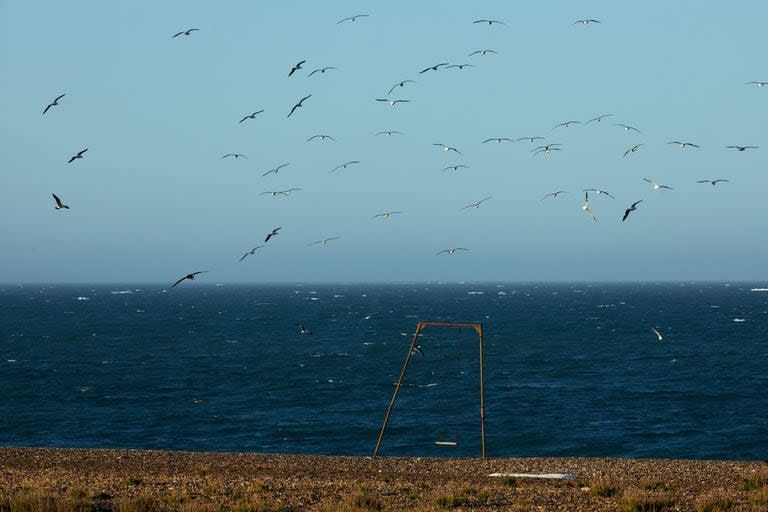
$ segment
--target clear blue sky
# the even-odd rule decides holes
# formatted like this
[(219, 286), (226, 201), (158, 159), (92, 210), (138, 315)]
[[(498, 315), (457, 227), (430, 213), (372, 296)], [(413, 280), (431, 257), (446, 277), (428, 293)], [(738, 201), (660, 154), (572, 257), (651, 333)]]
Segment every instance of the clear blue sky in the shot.
[[(441, 2), (340, 2), (24, 1), (0, 0), (0, 136), (3, 142), (0, 157), (0, 282), (171, 282), (188, 271), (211, 271), (197, 282), (470, 280), (764, 280), (768, 249), (766, 190), (768, 183), (768, 88), (747, 87), (748, 80), (768, 81), (764, 40), (768, 6), (765, 2)], [(533, 157), (529, 143), (480, 144), (486, 138), (533, 136), (564, 145), (561, 152)], [(602, 187), (617, 198), (591, 197), (596, 224), (581, 209), (584, 187)], [(417, 80), (392, 94), (412, 101), (393, 108), (378, 102), (395, 82)], [(242, 263), (236, 260), (278, 225), (282, 233)], [(478, 67), (417, 74), (421, 69), (440, 62), (473, 63)], [(553, 129), (562, 120), (586, 120), (601, 114), (615, 114), (599, 124)], [(303, 188), (289, 197), (259, 196), (263, 191)], [(431, 144), (440, 142), (458, 147), (464, 155), (447, 154)], [(624, 208), (641, 198), (645, 202), (622, 224)], [(304, 142), (315, 133), (331, 134), (337, 142)], [(50, 193), (56, 192), (72, 209), (56, 211)], [(679, 150), (670, 140), (692, 141), (702, 148)], [(507, 25), (488, 27), (471, 21), (495, 17)], [(405, 212), (386, 220), (369, 218), (388, 209)], [(362, 163), (334, 174), (329, 170), (350, 159)], [(643, 176), (675, 188), (654, 192)], [(460, 246), (471, 252), (436, 256), (438, 250)], [(292, 104), (311, 92), (303, 107), (286, 119)], [(61, 103), (42, 116), (44, 105), (63, 92)], [(715, 187), (695, 181), (711, 177), (731, 180)], [(626, 133), (612, 123), (631, 123), (643, 133)], [(498, 55), (467, 57), (472, 50), (497, 49)], [(440, 171), (454, 162), (471, 166), (457, 173)], [(309, 72), (325, 65), (340, 69), (308, 78)], [(370, 13), (355, 23), (336, 24), (342, 17)], [(68, 157), (87, 146), (84, 159), (67, 165)], [(552, 201), (539, 198), (557, 189), (570, 192)], [(478, 209), (458, 210), (487, 196), (494, 196)], [(726, 145), (754, 145), (762, 148), (738, 153)], [(324, 246), (305, 246), (332, 235), (342, 237)], [(241, 117), (260, 108), (266, 112), (240, 125)], [(305, 68), (289, 79), (288, 70), (301, 59)], [(404, 135), (386, 137), (373, 135), (381, 130), (400, 130)], [(201, 28), (188, 37), (169, 37), (189, 27)], [(597, 18), (601, 24), (573, 25), (580, 18)], [(221, 159), (229, 152), (245, 153), (249, 159)], [(625, 159), (622, 152), (640, 142), (645, 145)], [(278, 175), (260, 174), (288, 161)]]

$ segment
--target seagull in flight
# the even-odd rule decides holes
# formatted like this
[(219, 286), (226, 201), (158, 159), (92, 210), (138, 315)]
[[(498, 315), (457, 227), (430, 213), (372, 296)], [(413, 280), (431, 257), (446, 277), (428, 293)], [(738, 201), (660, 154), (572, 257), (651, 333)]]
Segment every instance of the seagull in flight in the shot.
[(457, 251), (469, 251), (469, 249), (461, 247), (456, 247), (458, 248), (445, 249), (440, 251), (435, 255), (441, 255), (439, 254), (447, 253), (448, 255), (452, 255)]
[(642, 200), (638, 200), (640, 201), (633, 202), (631, 206), (626, 209), (622, 219), (623, 223), (628, 217), (631, 212), (636, 210), (637, 209), (637, 205), (644, 201)]
[(381, 217), (386, 220), (387, 218), (388, 220), (391, 215), (397, 214), (401, 214), (403, 212), (397, 211), (387, 211), (389, 212), (385, 212), (377, 214), (373, 216), (368, 220), (371, 220), (380, 217)]
[(181, 278), (174, 283), (171, 287), (172, 288), (176, 286), (185, 280), (194, 280), (196, 275), (203, 274), (201, 273), (205, 273), (208, 271), (198, 271), (186, 275)]
[(66, 96), (66, 93), (64, 93), (55, 98), (51, 103), (46, 106), (43, 112), (44, 116), (50, 108), (54, 106), (58, 106), (59, 105), (58, 101), (65, 96)]
[(643, 178), (643, 180), (651, 184), (654, 190), (664, 189), (668, 189), (672, 190), (672, 188), (668, 186), (658, 184), (652, 180), (647, 178)]
[(246, 159), (248, 158), (246, 155), (238, 153), (229, 153), (222, 156), (222, 159), (229, 158), (227, 157), (232, 157), (236, 159), (241, 157)]
[(507, 25), (503, 22), (498, 20), (492, 19), (481, 19), (479, 20), (473, 21), (474, 24), (481, 23), (485, 23), (489, 25), (490, 26), (494, 24), (496, 24)]
[(281, 227), (277, 227), (267, 234), (265, 238), (264, 243), (265, 244), (273, 237), (279, 235), (279, 231), (281, 230)]
[(349, 161), (335, 167), (331, 172), (333, 173), (337, 170), (341, 169), (345, 169), (350, 165), (360, 163), (360, 161)]
[(477, 54), (484, 56), (487, 54), (498, 54), (498, 52), (494, 50), (490, 49), (484, 49), (482, 50), (477, 50), (469, 54), (470, 57)]
[(369, 15), (367, 14), (360, 14), (348, 17), (347, 17), (337, 22), (337, 24), (340, 24), (346, 21), (354, 22), (359, 18), (365, 17), (369, 17)]
[(285, 163), (278, 166), (262, 174), (262, 177), (273, 173), (276, 174), (283, 168), (289, 165), (289, 163)]
[(699, 183), (709, 183), (713, 186), (720, 182), (729, 182), (729, 180), (725, 179), (717, 179), (713, 180), (700, 180), (696, 182)]
[(572, 121), (568, 121), (560, 123), (556, 125), (555, 125), (553, 129), (559, 128), (560, 127), (567, 128), (572, 124), (583, 124), (582, 122), (578, 121), (570, 120)]
[(302, 60), (292, 67), (288, 75), (288, 77), (292, 76), (296, 71), (302, 69), (302, 65), (306, 62), (306, 60)]
[(274, 197), (281, 195), (289, 195), (284, 191), (266, 191), (264, 192), (263, 192), (259, 195), (266, 195), (268, 194)]
[(475, 208), (475, 209), (479, 208), (482, 203), (492, 198), (492, 196), (489, 196), (475, 203), (470, 204), (460, 209), (459, 211), (470, 208)]
[(663, 341), (663, 337), (661, 333), (654, 327), (651, 327), (651, 329), (656, 335), (659, 341)]
[(582, 191), (589, 192), (593, 192), (597, 195), (605, 195), (613, 199), (615, 199), (615, 197), (606, 191), (596, 188), (587, 188), (589, 189), (585, 189)]
[(453, 170), (453, 171), (457, 171), (460, 169), (465, 168), (469, 168), (469, 166), (461, 164), (456, 164), (454, 165), (446, 166), (446, 167), (442, 169), (442, 171)]
[(644, 145), (645, 144), (638, 144), (628, 149), (624, 152), (623, 157), (625, 157), (629, 154), (636, 152), (639, 148), (640, 147)]
[(245, 120), (250, 119), (255, 119), (255, 116), (265, 111), (263, 109), (258, 111), (252, 113), (252, 114), (244, 116), (239, 122), (239, 123), (243, 123)]
[(517, 141), (527, 141), (531, 143), (535, 142), (537, 140), (544, 140), (544, 137), (534, 136), (532, 137), (522, 137), (517, 139)]
[(612, 114), (603, 114), (605, 115), (600, 115), (589, 120), (585, 123), (583, 124), (588, 124), (592, 122), (600, 123), (604, 118), (609, 117), (614, 115)]
[(457, 148), (445, 145), (446, 144), (438, 143), (434, 143), (431, 145), (435, 146), (439, 146), (442, 147), (444, 151), (453, 151), (459, 154), (462, 154)]
[(496, 137), (492, 138), (489, 138), (483, 141), (482, 144), (494, 141), (497, 143), (501, 143), (502, 141), (509, 142), (513, 142), (512, 139), (504, 137)]
[(256, 250), (265, 246), (265, 244), (261, 244), (246, 252), (239, 260), (241, 263), (247, 256), (251, 255), (254, 255)]
[(560, 194), (568, 193), (565, 191), (556, 191), (551, 193), (550, 193), (542, 197), (541, 200), (543, 200), (549, 197), (557, 198)]
[(450, 64), (448, 63), (440, 63), (433, 66), (428, 67), (419, 72), (419, 74), (422, 74), (426, 72), (431, 70), (434, 71), (438, 71), (439, 68), (443, 66), (447, 66)]
[(292, 108), (287, 117), (289, 117), (293, 114), (296, 109), (303, 106), (303, 102), (312, 96), (312, 94), (309, 94), (297, 102)]
[(192, 31), (198, 31), (201, 29), (195, 28), (189, 28), (191, 29), (184, 30), (177, 33), (172, 36), (171, 38), (175, 38), (181, 35), (183, 35), (190, 36)]
[(394, 107), (397, 103), (401, 103), (410, 102), (410, 100), (404, 99), (399, 99), (381, 98), (377, 98), (376, 101), (383, 102), (387, 102), (390, 106)]
[(740, 152), (742, 152), (748, 149), (756, 149), (760, 147), (758, 146), (726, 146), (726, 148), (731, 149), (735, 149)]
[(341, 238), (339, 237), (329, 237), (331, 238), (327, 238), (313, 242), (307, 245), (307, 247), (319, 244), (324, 246), (330, 241), (335, 240)]
[(594, 19), (579, 19), (581, 20), (577, 20), (573, 23), (574, 25), (578, 24), (585, 25), (585, 26), (591, 23), (602, 23), (598, 20)]
[(418, 345), (415, 345), (411, 353), (413, 355), (414, 353), (418, 353), (419, 354), (423, 357), (425, 357), (423, 350), (421, 346), (421, 345), (416, 344)]
[(757, 87), (761, 87), (768, 86), (768, 82), (760, 81), (749, 81), (751, 82), (747, 82), (746, 85), (754, 85)]
[(83, 154), (88, 151), (88, 148), (85, 148), (77, 153), (77, 154), (71, 157), (68, 161), (68, 163), (72, 163), (74, 160), (83, 158)]
[(392, 86), (388, 93), (389, 95), (393, 92), (395, 88), (399, 87), (403, 87), (408, 83), (415, 83), (415, 81), (411, 80), (404, 80), (399, 82)]
[(296, 324), (299, 328), (299, 333), (305, 335), (312, 335), (313, 333), (311, 329), (307, 328), (302, 324)]
[(465, 68), (466, 67), (477, 67), (473, 64), (452, 64), (454, 65), (449, 65), (444, 69), (450, 69), (455, 68), (461, 70)]
[(57, 210), (62, 209), (69, 209), (71, 208), (67, 205), (63, 204), (59, 197), (55, 194), (52, 194), (53, 197), (56, 203), (55, 209)]
[(630, 131), (634, 131), (641, 134), (640, 130), (633, 126), (620, 123), (616, 123), (613, 125), (623, 127), (626, 132)]
[(548, 154), (552, 151), (559, 151), (562, 149), (554, 146), (559, 146), (562, 144), (550, 144), (536, 147), (530, 152), (533, 152), (535, 156), (542, 153)]
[(324, 74), (327, 70), (335, 70), (338, 68), (330, 66), (320, 68), (312, 71), (308, 76), (309, 77), (310, 77), (315, 74), (318, 73)]
[(385, 131), (382, 131), (377, 133), (376, 135), (384, 135), (388, 137), (394, 134), (401, 134), (401, 132), (394, 130), (389, 130)]
[(680, 149), (684, 149), (689, 146), (692, 147), (696, 148), (700, 148), (701, 147), (693, 143), (676, 141), (671, 141), (667, 143), (670, 144), (676, 144), (680, 146)]
[(581, 207), (583, 211), (585, 211), (593, 220), (593, 221), (597, 222), (597, 219), (591, 210), (589, 206), (589, 203), (588, 192), (585, 192), (585, 202), (583, 206)]
[(280, 194), (282, 194), (286, 196), (290, 196), (292, 192), (303, 190), (300, 188), (290, 188), (290, 189), (283, 191), (280, 192)]
[(332, 141), (335, 141), (336, 139), (329, 135), (323, 134), (316, 134), (307, 139), (306, 141), (309, 142), (317, 138), (318, 139), (323, 140), (328, 139)]

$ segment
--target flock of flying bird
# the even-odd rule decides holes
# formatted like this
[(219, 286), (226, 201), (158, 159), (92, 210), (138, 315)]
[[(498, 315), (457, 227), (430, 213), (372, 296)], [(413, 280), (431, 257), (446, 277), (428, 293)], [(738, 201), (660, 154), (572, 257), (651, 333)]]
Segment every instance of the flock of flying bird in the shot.
[[(530, 150), (533, 156), (545, 155), (564, 150), (561, 143), (541, 143), (546, 138), (539, 136), (528, 136), (519, 138), (493, 137), (482, 140), (481, 144), (526, 142), (530, 144), (540, 143)], [(389, 96), (397, 89), (403, 89), (410, 84), (416, 84), (415, 80), (407, 79), (394, 83), (384, 98), (374, 98), (378, 102), (385, 103), (391, 107), (411, 102), (407, 99), (396, 98)], [(585, 195), (582, 210), (594, 221), (598, 220), (590, 206), (590, 194), (615, 198), (609, 192), (596, 188), (583, 189)], [(419, 70), (418, 75), (450, 69), (460, 70), (476, 65), (467, 63), (455, 64), (441, 62)], [(602, 114), (586, 121), (569, 120), (556, 124), (552, 130), (569, 128), (573, 125), (599, 124), (614, 114)], [(271, 239), (280, 234), (281, 226), (267, 233), (262, 243), (245, 252), (240, 258), (241, 262), (267, 244)], [(667, 143), (678, 146), (682, 151), (688, 148), (702, 149), (699, 145), (686, 141), (673, 140)], [(286, 117), (290, 118), (313, 94), (307, 94), (295, 103), (288, 112)], [(371, 15), (358, 14), (340, 19), (336, 24), (355, 23)], [(625, 209), (621, 222), (626, 221), (631, 213), (636, 212), (643, 199), (634, 202)], [(262, 195), (287, 196), (301, 188), (291, 188), (286, 190), (261, 192)], [(60, 94), (44, 108), (42, 114), (46, 115), (53, 107), (57, 107), (66, 94)], [(326, 134), (314, 134), (305, 141), (336, 141), (333, 136)], [(207, 271), (197, 271), (185, 275), (173, 283), (172, 288)], [(441, 143), (432, 143), (447, 153), (463, 154), (458, 148)], [(493, 19), (478, 19), (472, 23), (490, 26), (506, 24), (502, 21)], [(481, 49), (470, 52), (469, 57), (490, 55), (500, 53), (492, 49)], [(289, 69), (287, 76), (292, 77), (302, 70), (306, 60), (301, 60)], [(322, 75), (337, 68), (331, 65), (312, 70), (307, 76)], [(643, 178), (655, 191), (673, 189), (648, 178)], [(752, 145), (730, 145), (725, 148), (741, 152), (760, 148)], [(470, 251), (463, 246), (440, 250), (437, 254), (452, 255), (459, 251)], [(353, 159), (338, 165), (329, 172), (333, 173), (361, 162)], [(715, 186), (720, 183), (728, 183), (727, 179), (701, 179), (697, 183)], [(245, 115), (240, 119), (239, 123), (257, 119), (258, 115), (265, 111), (261, 109)], [(623, 152), (623, 157), (629, 157), (645, 145), (639, 142)], [(638, 128), (629, 124), (612, 123), (627, 132), (642, 133)], [(314, 241), (306, 246), (325, 245), (341, 237), (336, 236)], [(602, 23), (596, 19), (586, 18), (574, 21), (573, 25), (586, 25)], [(190, 36), (200, 28), (190, 28), (173, 34), (172, 39), (182, 36)], [(373, 215), (371, 219), (381, 218), (386, 219), (403, 211), (388, 211)], [(89, 148), (84, 148), (70, 157), (67, 164), (83, 158)], [(52, 194), (56, 210), (69, 209), (56, 194)], [(263, 173), (262, 176), (277, 174), (290, 163), (284, 163)], [(443, 171), (458, 171), (469, 167), (464, 164), (454, 164), (444, 167)], [(460, 209), (478, 208), (493, 197), (489, 196)], [(558, 190), (545, 195), (540, 199), (557, 198), (568, 191)], [(375, 133), (386, 137), (402, 134), (395, 129)], [(768, 86), (768, 82), (750, 81), (745, 84), (760, 88)], [(227, 153), (220, 158), (248, 158), (241, 153)], [(660, 340), (662, 336), (654, 329)], [(302, 325), (302, 332), (308, 331)]]

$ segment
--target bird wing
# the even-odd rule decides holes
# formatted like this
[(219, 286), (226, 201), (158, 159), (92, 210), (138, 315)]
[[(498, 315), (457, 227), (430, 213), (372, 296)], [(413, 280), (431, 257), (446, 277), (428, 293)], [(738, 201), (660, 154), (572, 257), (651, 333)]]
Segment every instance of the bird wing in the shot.
[(622, 222), (624, 222), (627, 218), (631, 211), (631, 210), (629, 207), (627, 210), (626, 208), (624, 215), (622, 219)]
[(173, 35), (172, 38), (178, 37), (179, 36), (185, 33), (183, 32), (185, 31), (180, 31), (182, 32), (179, 32)]
[(63, 205), (60, 199), (56, 194), (52, 194), (53, 197), (58, 206), (63, 206)]
[(614, 199), (616, 198), (609, 193), (605, 191), (601, 191), (601, 193), (606, 195), (611, 198), (615, 198)]
[(709, 180), (698, 180), (697, 183), (711, 183), (711, 181)]
[(319, 69), (315, 69), (317, 70), (314, 70), (307, 76), (310, 77), (316, 73), (320, 72), (321, 70)]
[(290, 117), (294, 112), (297, 108), (301, 106), (300, 103), (295, 104), (287, 116), (288, 117)]
[(187, 277), (186, 275), (175, 282), (171, 287), (172, 288), (176, 286), (184, 280), (188, 278)]
[(47, 105), (42, 114), (44, 115), (53, 105), (53, 103), (52, 103), (48, 105)]
[(644, 201), (642, 200), (641, 200), (634, 202), (631, 206), (631, 208), (635, 208), (636, 206), (642, 202)]
[(645, 181), (649, 183), (653, 184), (653, 181), (647, 178), (641, 178)]
[(78, 156), (82, 156), (84, 153), (88, 151), (88, 148), (86, 148), (77, 153)]

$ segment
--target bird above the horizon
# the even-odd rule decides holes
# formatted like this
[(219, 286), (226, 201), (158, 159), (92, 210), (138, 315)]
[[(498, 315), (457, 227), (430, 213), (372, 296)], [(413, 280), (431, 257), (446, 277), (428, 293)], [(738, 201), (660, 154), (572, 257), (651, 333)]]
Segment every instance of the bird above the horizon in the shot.
[(327, 238), (313, 242), (307, 245), (307, 247), (308, 247), (315, 245), (319, 245), (317, 244), (324, 246), (330, 241), (339, 239), (340, 237), (336, 236), (338, 237), (333, 237)]
[(768, 86), (768, 82), (760, 81), (751, 81), (749, 82), (748, 82), (744, 85), (754, 85), (757, 87), (761, 87)]
[(316, 134), (305, 140), (309, 142), (317, 138), (318, 139), (323, 140), (328, 139), (332, 141), (335, 141), (336, 139), (329, 135), (323, 134)]
[(377, 98), (376, 101), (381, 102), (387, 102), (390, 106), (394, 107), (397, 103), (403, 103), (410, 102), (410, 100), (404, 99), (399, 99), (381, 98)]
[(697, 183), (709, 183), (713, 186), (717, 185), (717, 183), (724, 182), (729, 182), (729, 180), (725, 179), (715, 179), (713, 180), (698, 180)]
[(380, 217), (381, 217), (386, 220), (387, 218), (388, 220), (391, 215), (397, 214), (401, 214), (403, 212), (399, 211), (387, 211), (389, 212), (385, 212), (377, 214), (373, 216), (368, 220), (371, 220)]
[(628, 149), (624, 152), (623, 157), (625, 157), (629, 154), (636, 152), (639, 148), (645, 144), (638, 144), (634, 146)]
[(581, 207), (583, 211), (585, 211), (593, 220), (593, 221), (597, 222), (597, 218), (596, 217), (591, 210), (589, 206), (589, 201), (588, 192), (585, 192), (585, 201), (583, 206)]
[(553, 129), (559, 128), (560, 127), (567, 128), (572, 124), (583, 124), (582, 122), (578, 121), (571, 120), (569, 121), (563, 122), (556, 125), (555, 125)]
[(371, 15), (365, 14), (360, 14), (348, 17), (347, 17), (337, 22), (337, 24), (340, 24), (346, 21), (354, 22), (359, 18), (365, 17), (369, 17)]
[(58, 101), (63, 98), (67, 94), (65, 93), (58, 96), (50, 103), (46, 106), (42, 114), (45, 115), (50, 108), (54, 106), (58, 106), (59, 105)]
[(287, 117), (289, 117), (293, 114), (296, 109), (303, 106), (303, 102), (312, 96), (312, 94), (310, 94), (300, 99), (292, 108)]
[(587, 188), (589, 189), (585, 189), (582, 191), (589, 192), (593, 192), (597, 195), (605, 195), (613, 199), (615, 199), (615, 197), (606, 191), (601, 189), (595, 188)]
[(697, 145), (692, 143), (686, 142), (675, 141), (671, 141), (667, 143), (670, 144), (674, 144), (679, 145), (680, 149), (684, 149), (687, 147), (701, 148)]
[(286, 191), (266, 191), (259, 194), (260, 195), (270, 195), (273, 197), (275, 197), (281, 195), (288, 195), (284, 192)]
[(434, 143), (431, 145), (442, 147), (444, 151), (453, 151), (457, 153), (458, 154), (463, 154), (457, 148), (445, 145), (446, 144), (438, 143)]
[(562, 149), (554, 146), (561, 146), (561, 144), (557, 144), (553, 143), (554, 144), (550, 144), (537, 147), (530, 151), (536, 155), (544, 153), (548, 154), (552, 151), (559, 151)]
[(326, 66), (328, 67), (319, 68), (312, 71), (308, 76), (309, 77), (310, 77), (317, 73), (325, 74), (327, 70), (335, 70), (338, 68), (330, 66)]
[(665, 185), (661, 185), (652, 180), (647, 178), (643, 178), (644, 181), (648, 182), (652, 186), (654, 190), (665, 189), (667, 189), (674, 190), (670, 187)]
[(580, 24), (585, 26), (591, 23), (602, 23), (598, 20), (594, 19), (581, 19), (574, 22), (573, 21), (573, 25)]
[(236, 159), (239, 158), (246, 158), (247, 160), (247, 156), (243, 154), (237, 153), (228, 153), (221, 157), (223, 159), (230, 157), (232, 157)]
[(455, 64), (449, 65), (444, 69), (450, 69), (455, 68), (461, 70), (465, 68), (466, 67), (477, 67), (473, 64), (469, 64), (465, 63), (466, 64)]
[(453, 171), (457, 171), (464, 168), (469, 168), (469, 166), (462, 164), (453, 164), (455, 165), (450, 165), (443, 168), (442, 171), (453, 170)]
[(255, 116), (263, 112), (264, 112), (263, 108), (262, 110), (256, 111), (249, 115), (245, 115), (239, 122), (239, 123), (243, 123), (245, 120), (250, 119), (255, 119)]
[(478, 50), (474, 51), (467, 56), (471, 56), (470, 57), (478, 54), (482, 56), (484, 56), (487, 54), (498, 54), (498, 52), (494, 50), (490, 49), (484, 49), (482, 50)]
[(241, 263), (247, 256), (251, 255), (254, 255), (256, 250), (265, 246), (265, 244), (261, 244), (246, 252), (239, 260)]
[(292, 76), (297, 70), (303, 69), (302, 66), (306, 61), (307, 60), (302, 60), (293, 66), (289, 72), (288, 77)]
[(422, 74), (426, 72), (431, 70), (434, 71), (438, 71), (439, 68), (443, 66), (447, 66), (450, 64), (448, 63), (440, 63), (426, 68), (419, 72), (419, 74)]
[(663, 337), (661, 333), (655, 327), (651, 327), (651, 329), (656, 335), (658, 339), (658, 341), (663, 341)]
[(201, 30), (197, 28), (189, 28), (191, 29), (184, 30), (177, 33), (172, 36), (171, 37), (171, 38), (175, 38), (181, 35), (183, 35), (190, 36), (192, 32)]
[(71, 208), (67, 205), (63, 204), (59, 197), (55, 194), (51, 193), (54, 199), (56, 204), (55, 207), (56, 210), (63, 209), (69, 209)]
[(88, 148), (86, 148), (73, 155), (68, 161), (68, 163), (72, 163), (74, 161), (78, 159), (82, 159), (83, 158), (83, 154), (88, 151)]
[(342, 164), (338, 165), (331, 171), (332, 173), (340, 169), (345, 169), (350, 165), (351, 165), (359, 163), (361, 162), (356, 160), (354, 161), (349, 161)]
[(171, 287), (172, 288), (176, 286), (185, 280), (194, 280), (197, 275), (208, 272), (206, 271), (198, 271), (186, 275), (176, 281)]
[(624, 128), (625, 132), (631, 131), (635, 131), (636, 132), (641, 133), (640, 130), (633, 126), (620, 123), (616, 123), (613, 125), (618, 126)]
[(631, 212), (636, 210), (638, 205), (642, 202), (644, 201), (642, 199), (631, 204), (631, 206), (626, 209), (622, 219), (623, 223), (628, 217)]
[(561, 194), (567, 193), (567, 191), (563, 191), (559, 190), (561, 191), (557, 191), (547, 194), (540, 199), (543, 200), (549, 197), (550, 197), (556, 198)]
[(391, 87), (387, 94), (391, 94), (397, 87), (403, 87), (408, 83), (415, 83), (415, 81), (411, 80), (404, 80), (397, 83)]
[(522, 137), (517, 139), (517, 141), (523, 141), (525, 140), (531, 143), (535, 142), (537, 140), (543, 140), (546, 138), (538, 136), (533, 136), (531, 137)]
[(441, 255), (439, 254), (447, 253), (448, 255), (452, 255), (457, 251), (469, 251), (469, 249), (461, 247), (455, 247), (457, 248), (445, 249), (440, 251), (435, 255)]
[(604, 118), (609, 117), (614, 115), (612, 114), (604, 114), (595, 117), (585, 122), (584, 124), (588, 124), (592, 122), (600, 123)]
[(287, 196), (290, 196), (292, 192), (296, 191), (300, 191), (304, 189), (298, 188), (290, 188), (290, 189), (282, 191), (280, 191), (280, 194)]
[(756, 149), (760, 147), (758, 146), (726, 146), (726, 148), (731, 149), (735, 149), (740, 152), (742, 152), (748, 149)]
[(489, 142), (494, 141), (497, 143), (501, 143), (502, 141), (509, 142), (513, 142), (512, 139), (504, 137), (496, 137), (492, 138), (489, 138), (481, 142), (484, 144)]
[(458, 211), (461, 211), (466, 209), (473, 208), (478, 209), (481, 205), (484, 202), (492, 198), (492, 196), (489, 196), (475, 203), (470, 204), (465, 206)]
[(473, 20), (473, 24), (484, 23), (490, 25), (488, 26), (492, 26), (494, 24), (498, 24), (505, 25), (507, 24), (503, 22), (498, 20), (492, 19), (482, 19), (474, 21)]
[(303, 335), (312, 335), (313, 333), (311, 329), (307, 328), (302, 324), (296, 324), (299, 328), (299, 333)]
[(388, 137), (394, 134), (403, 134), (399, 131), (395, 130), (386, 130), (388, 131), (383, 131), (379, 132), (375, 135), (378, 135), (376, 136), (383, 135)]
[(277, 174), (280, 170), (281, 169), (291, 164), (287, 163), (278, 166), (274, 168), (269, 170), (261, 175), (263, 176), (261, 177), (271, 174)]
[(265, 244), (273, 237), (279, 235), (279, 231), (283, 228), (277, 227), (267, 234), (264, 240), (264, 244)]

